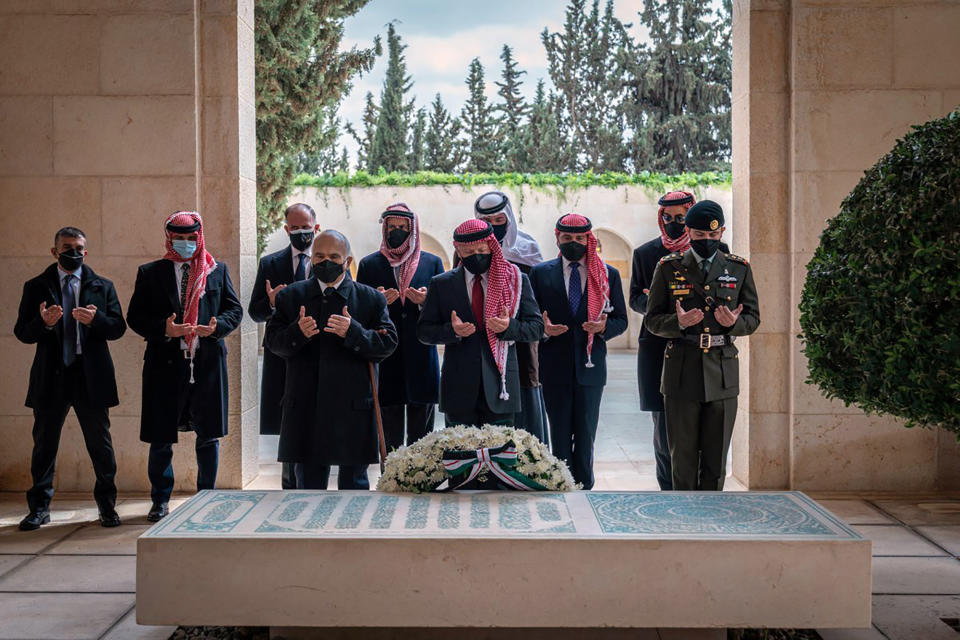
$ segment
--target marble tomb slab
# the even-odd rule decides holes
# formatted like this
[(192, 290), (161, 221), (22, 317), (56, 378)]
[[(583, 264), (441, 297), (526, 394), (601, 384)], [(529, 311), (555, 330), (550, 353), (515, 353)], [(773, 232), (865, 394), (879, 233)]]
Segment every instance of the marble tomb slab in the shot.
[(842, 628), (870, 626), (871, 543), (801, 492), (632, 492), (396, 494), (356, 491), (202, 491), (137, 539), (137, 621), (142, 624), (336, 627), (743, 627)]

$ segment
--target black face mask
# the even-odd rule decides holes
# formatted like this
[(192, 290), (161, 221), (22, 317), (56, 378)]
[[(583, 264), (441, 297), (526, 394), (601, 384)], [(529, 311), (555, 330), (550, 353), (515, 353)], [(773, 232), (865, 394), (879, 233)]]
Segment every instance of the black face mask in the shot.
[(391, 229), (387, 235), (387, 242), (388, 246), (395, 249), (401, 246), (410, 234), (410, 232), (403, 229)]
[(77, 249), (72, 249), (58, 254), (58, 263), (65, 272), (73, 272), (80, 268), (82, 265), (84, 257), (81, 250)]
[(334, 262), (330, 260), (325, 260), (313, 264), (312, 269), (313, 276), (323, 283), (332, 283), (337, 280), (344, 271), (344, 264)]
[(585, 254), (587, 247), (579, 242), (572, 241), (558, 245), (561, 255), (569, 261), (574, 262), (579, 261)]
[(690, 244), (691, 248), (694, 249), (699, 257), (703, 259), (709, 259), (715, 254), (719, 247), (720, 241), (715, 239), (700, 239), (696, 240), (692, 240)]
[(493, 230), (494, 235), (497, 241), (502, 243), (507, 231), (507, 223), (496, 225), (491, 225)]
[(665, 230), (668, 237), (675, 240), (681, 237), (685, 230), (685, 224), (681, 222), (676, 222), (672, 221), (664, 224)]
[(487, 272), (490, 266), (492, 254), (474, 254), (461, 259), (465, 268), (476, 276)]
[(293, 247), (300, 251), (305, 251), (312, 244), (314, 237), (314, 232), (311, 230), (298, 230), (290, 233), (290, 242)]

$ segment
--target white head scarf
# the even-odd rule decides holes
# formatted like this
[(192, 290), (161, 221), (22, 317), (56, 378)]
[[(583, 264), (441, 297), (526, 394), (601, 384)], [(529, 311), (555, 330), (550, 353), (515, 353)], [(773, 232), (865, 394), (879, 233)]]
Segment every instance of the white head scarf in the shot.
[(543, 261), (538, 244), (533, 237), (519, 229), (509, 199), (504, 193), (497, 191), (491, 191), (480, 196), (475, 203), (475, 217), (504, 213), (507, 218), (507, 229), (501, 245), (504, 257), (511, 262), (532, 267)]

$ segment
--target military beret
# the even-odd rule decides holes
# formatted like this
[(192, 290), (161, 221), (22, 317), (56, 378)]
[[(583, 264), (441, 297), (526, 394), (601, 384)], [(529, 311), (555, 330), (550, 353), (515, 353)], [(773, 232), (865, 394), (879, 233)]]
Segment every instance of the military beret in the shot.
[(709, 200), (702, 200), (693, 205), (685, 214), (685, 225), (690, 228), (707, 231), (715, 231), (724, 226), (724, 216), (721, 206), (716, 202)]

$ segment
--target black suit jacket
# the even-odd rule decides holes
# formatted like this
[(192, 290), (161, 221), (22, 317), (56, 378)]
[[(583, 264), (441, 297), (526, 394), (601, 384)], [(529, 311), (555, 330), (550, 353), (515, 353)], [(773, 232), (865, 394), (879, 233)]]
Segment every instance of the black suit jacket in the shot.
[[(454, 310), (462, 321), (476, 323), (466, 290), (464, 267), (460, 267), (434, 277), (431, 281), (417, 328), (418, 339), (427, 344), (445, 345), (440, 384), (440, 411), (455, 413), (468, 413), (474, 410), (481, 383), (489, 409), (494, 412), (503, 414), (520, 412), (520, 391), (516, 345), (510, 345), (505, 371), (508, 400), (500, 399), (501, 377), (488, 344), (486, 332), (479, 330), (464, 339), (454, 333), (451, 322), (451, 314)], [(543, 331), (543, 322), (527, 276), (521, 273), (522, 291), (517, 316), (511, 319), (509, 327), (500, 335), (503, 339), (519, 342), (531, 342), (539, 339)]]
[[(641, 409), (645, 411), (663, 411), (663, 397), (660, 391), (665, 348), (668, 340), (651, 333), (644, 323), (641, 327), (638, 342), (638, 381)], [(645, 315), (648, 297), (642, 290), (649, 290), (655, 270), (661, 258), (671, 253), (663, 245), (659, 236), (634, 249), (629, 298), (630, 307), (635, 311)], [(729, 253), (726, 243), (720, 243), (720, 252)]]
[[(14, 330), (15, 335), (23, 344), (37, 344), (30, 374), (26, 406), (40, 409), (63, 400), (63, 319), (48, 329), (40, 316), (40, 305), (62, 305), (62, 293), (57, 264), (52, 264), (41, 274), (25, 283)], [(81, 342), (83, 372), (91, 405), (110, 408), (119, 404), (114, 368), (107, 341), (119, 339), (127, 329), (113, 283), (98, 275), (88, 265), (83, 265), (79, 293), (79, 306), (94, 305), (98, 308), (90, 327), (77, 323)]]
[(612, 309), (608, 314), (606, 327), (603, 333), (595, 336), (591, 353), (592, 368), (585, 367), (587, 359), (586, 348), (587, 334), (582, 328), (582, 324), (587, 321), (587, 295), (585, 289), (575, 316), (570, 311), (567, 290), (564, 284), (562, 258), (558, 257), (535, 266), (531, 272), (531, 280), (536, 298), (541, 310), (546, 311), (552, 323), (566, 325), (569, 329), (563, 334), (545, 339), (540, 345), (539, 354), (541, 382), (546, 385), (555, 384), (594, 386), (603, 386), (606, 382), (606, 342), (623, 333), (627, 327), (627, 317), (620, 276), (616, 268), (606, 265), (610, 289), (610, 302)]
[[(273, 314), (266, 290), (266, 280), (270, 281), (272, 287), (291, 284), (294, 280), (294, 272), (291, 247), (289, 245), (282, 250), (263, 256), (260, 260), (248, 309), (249, 316), (256, 322), (267, 322)], [(268, 348), (264, 339), (264, 345), (261, 380), (260, 409), (260, 421), (259, 428), (261, 434), (279, 435), (281, 426), (281, 401), (285, 384), (286, 365), (283, 359)], [(306, 269), (309, 274), (309, 261)]]
[[(127, 320), (131, 328), (146, 340), (146, 348), (144, 358), (140, 439), (150, 443), (176, 443), (180, 418), (177, 399), (184, 392), (190, 375), (189, 362), (184, 358), (180, 339), (166, 337), (166, 319), (176, 313), (176, 322), (182, 322), (179, 293), (176, 289), (175, 263), (166, 258), (139, 266), (133, 294), (128, 309)], [(227, 350), (223, 338), (239, 326), (243, 315), (242, 307), (234, 289), (226, 265), (218, 262), (214, 271), (207, 276), (204, 295), (200, 299), (197, 324), (209, 324), (211, 317), (217, 317), (216, 331), (210, 336), (199, 340), (194, 359), (194, 381), (200, 409), (198, 435), (208, 438), (226, 436), (228, 425), (228, 384), (226, 362)]]
[[(275, 297), (276, 309), (267, 326), (266, 343), (271, 350), (285, 359), (287, 368), (278, 458), (282, 462), (308, 462), (318, 464), (369, 464), (378, 461), (378, 448), (369, 363), (379, 363), (393, 352), (397, 344), (397, 332), (388, 315), (384, 296), (380, 292), (346, 277), (335, 294), (324, 296), (319, 282), (313, 278), (292, 284)], [(345, 304), (352, 320), (345, 338), (323, 331), (331, 314), (341, 314)], [(316, 320), (320, 333), (307, 339), (298, 326), (300, 307)]]
[[(379, 395), (381, 403), (386, 406), (412, 403), (433, 404), (438, 402), (440, 375), (436, 346), (423, 344), (417, 339), (416, 328), (420, 315), (419, 306), (408, 299), (404, 302), (398, 299), (388, 307), (391, 320), (397, 328), (399, 344), (396, 350), (379, 365)], [(374, 288), (382, 286), (386, 289), (398, 287), (393, 270), (386, 258), (378, 251), (360, 260), (356, 281)], [(410, 285), (415, 288), (428, 286), (431, 279), (444, 271), (440, 258), (427, 252), (421, 252), (419, 264)]]

